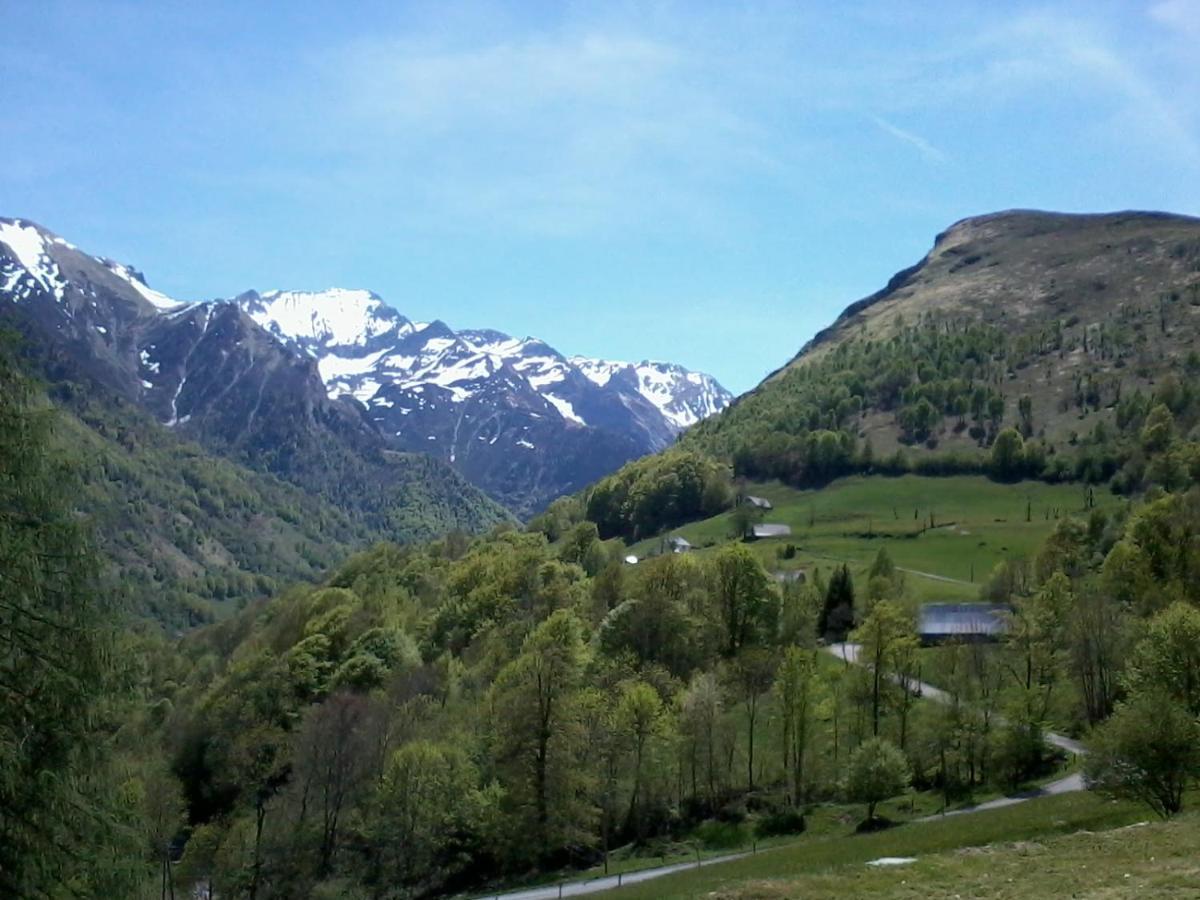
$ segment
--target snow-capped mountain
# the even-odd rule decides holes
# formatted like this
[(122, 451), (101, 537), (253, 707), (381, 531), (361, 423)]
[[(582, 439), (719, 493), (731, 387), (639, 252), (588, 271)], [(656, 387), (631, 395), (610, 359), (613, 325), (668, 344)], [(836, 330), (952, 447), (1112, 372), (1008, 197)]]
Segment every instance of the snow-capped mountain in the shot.
[[(130, 266), (87, 254), (45, 229), (26, 220), (0, 219), (0, 326), (14, 327), (26, 337), (28, 356), (39, 359), (51, 381), (68, 381), (141, 407), (177, 434), (235, 462), (272, 473), (327, 501), (383, 535), (428, 537), (453, 526), (478, 531), (506, 519), (508, 515), (467, 480), (436, 459), (399, 454), (359, 404), (329, 397), (315, 361), (259, 327), (235, 302), (184, 303), (150, 289), (140, 272)], [(192, 485), (201, 497), (204, 487)]]
[(28, 221), (0, 219), (0, 302), (0, 312), (19, 310), (24, 325), (34, 324), (92, 377), (151, 411), (160, 422), (226, 454), (270, 460), (266, 467), (289, 478), (320, 479), (336, 491), (334, 469), (321, 462), (322, 441), (353, 445), (354, 453), (373, 453), (373, 447), (425, 453), (448, 464), (511, 510), (530, 515), (558, 496), (582, 488), (632, 459), (668, 446), (680, 430), (725, 407), (732, 397), (711, 378), (667, 363), (629, 364), (565, 356), (541, 340), (484, 329), (456, 331), (441, 321), (412, 322), (371, 292), (355, 290), (247, 292), (230, 301), (182, 302), (152, 289), (137, 268), (82, 252), (62, 238)]
[(516, 338), (494, 329), (454, 330), (442, 321), (412, 322), (368, 291), (334, 289), (316, 293), (286, 291), (248, 292), (235, 299), (242, 309), (267, 331), (314, 358), (331, 397), (352, 396), (367, 407), (381, 430), (403, 447), (439, 455), (508, 506), (524, 513), (534, 511), (556, 496), (580, 488), (631, 459), (666, 447), (681, 430), (724, 408), (732, 398), (713, 378), (669, 363), (649, 362), (634, 364), (565, 356), (536, 337)]
[(650, 361), (635, 364), (572, 356), (569, 361), (600, 388), (612, 384), (634, 384), (638, 393), (654, 405), (671, 425), (680, 431), (720, 411), (731, 403), (732, 397), (713, 377), (703, 373), (693, 372), (673, 363)]

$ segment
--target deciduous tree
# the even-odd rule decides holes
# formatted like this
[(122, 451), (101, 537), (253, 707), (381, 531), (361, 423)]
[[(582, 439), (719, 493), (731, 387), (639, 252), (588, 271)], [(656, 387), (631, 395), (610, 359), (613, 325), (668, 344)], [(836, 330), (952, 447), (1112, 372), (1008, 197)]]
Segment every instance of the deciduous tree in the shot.
[(858, 747), (851, 755), (847, 769), (846, 788), (848, 801), (867, 803), (867, 823), (874, 821), (877, 803), (902, 793), (908, 787), (911, 777), (910, 765), (904, 754), (893, 743), (881, 738), (871, 738)]
[(1131, 798), (1145, 803), (1166, 819), (1182, 810), (1185, 791), (1200, 780), (1200, 727), (1194, 714), (1169, 693), (1159, 690), (1149, 690), (1134, 695), (1129, 701), (1119, 706), (1113, 716), (1097, 730), (1090, 745), (1085, 769), (1091, 788), (1114, 796)]

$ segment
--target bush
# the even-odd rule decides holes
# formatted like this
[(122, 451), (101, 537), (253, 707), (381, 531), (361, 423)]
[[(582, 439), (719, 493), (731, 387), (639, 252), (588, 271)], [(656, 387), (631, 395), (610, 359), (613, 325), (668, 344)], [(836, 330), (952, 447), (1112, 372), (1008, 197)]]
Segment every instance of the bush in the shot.
[(1135, 696), (1120, 706), (1114, 714), (1094, 735), (1085, 769), (1089, 788), (1114, 797), (1142, 801), (1164, 819), (1182, 811), (1186, 791), (1200, 782), (1200, 725), (1186, 707), (1159, 687)]
[(759, 819), (755, 826), (755, 834), (759, 839), (776, 836), (802, 834), (806, 828), (806, 821), (803, 812), (794, 808), (790, 808), (769, 814)]
[(698, 841), (707, 849), (723, 850), (744, 846), (747, 842), (747, 834), (742, 825), (730, 822), (708, 821), (700, 825), (694, 832), (694, 838)]
[(847, 798), (852, 802), (862, 802), (867, 804), (867, 822), (875, 818), (875, 809), (878, 803), (903, 792), (911, 782), (911, 771), (908, 761), (903, 752), (889, 741), (879, 738), (872, 738), (861, 745), (852, 753), (849, 762), (846, 783)]
[(723, 823), (739, 825), (745, 821), (748, 815), (745, 803), (739, 800), (735, 800), (725, 804), (718, 809), (715, 814), (716, 820)]

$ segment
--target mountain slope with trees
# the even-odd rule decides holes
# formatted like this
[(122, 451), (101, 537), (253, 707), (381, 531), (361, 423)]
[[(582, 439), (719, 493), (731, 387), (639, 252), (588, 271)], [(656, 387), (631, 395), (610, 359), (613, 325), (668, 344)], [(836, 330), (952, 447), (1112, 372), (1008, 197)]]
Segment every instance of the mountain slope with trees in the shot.
[(510, 515), (450, 468), (423, 455), (400, 452), (388, 442), (358, 403), (329, 398), (314, 361), (282, 344), (233, 302), (179, 303), (149, 288), (139, 272), (123, 264), (89, 255), (38, 225), (20, 220), (0, 219), (0, 322), (22, 333), (48, 381), (73, 381), (86, 388), (95, 384), (147, 411), (165, 427), (223, 457), (276, 476), (326, 500), (385, 536), (427, 538), (455, 526), (475, 531), (508, 519)]
[[(924, 261), (894, 277), (884, 290), (853, 305), (784, 367), (722, 414), (697, 425), (682, 438), (682, 446), (733, 462), (739, 475), (779, 478), (798, 484), (818, 484), (850, 471), (982, 471), (994, 463), (1001, 478), (1019, 475), (1104, 482), (1117, 475), (1119, 488), (1129, 490), (1186, 477), (1189, 456), (1160, 452), (1177, 437), (1188, 437), (1199, 416), (1190, 380), (1200, 371), (1200, 220), (1145, 212), (1087, 216), (1015, 211), (964, 220), (940, 235)], [(1160, 440), (1141, 440), (1155, 407)]]
[(218, 611), (212, 602), (266, 595), (287, 581), (316, 577), (352, 549), (379, 539), (427, 540), (456, 528), (475, 532), (511, 519), (511, 515), (447, 466), (427, 456), (394, 450), (354, 402), (329, 400), (312, 360), (294, 353), (265, 332), (233, 303), (180, 304), (152, 291), (130, 267), (91, 256), (32, 223), (0, 219), (0, 328), (19, 334), (16, 360), (23, 371), (46, 384), (46, 396), (63, 411), (63, 433), (84, 466), (80, 509), (100, 521), (100, 548), (122, 572), (136, 607), (174, 626), (208, 620)]

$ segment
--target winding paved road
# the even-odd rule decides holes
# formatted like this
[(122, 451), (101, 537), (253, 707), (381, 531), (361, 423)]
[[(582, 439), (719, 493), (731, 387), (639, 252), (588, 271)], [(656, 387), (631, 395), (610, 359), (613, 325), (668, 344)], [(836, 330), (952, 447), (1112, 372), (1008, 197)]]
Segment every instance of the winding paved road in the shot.
[[(1081, 773), (1075, 773), (1031, 790), (966, 807), (929, 816), (915, 821), (930, 821), (953, 816), (973, 813), (1015, 805), (1035, 798), (1086, 790)], [(1074, 755), (1084, 755), (1087, 749), (1078, 741), (1055, 732), (1047, 732), (1043, 735), (1047, 743)], [(915, 681), (910, 683), (913, 692), (924, 698), (946, 704), (951, 703), (951, 697), (943, 690), (924, 682)], [(826, 651), (848, 663), (859, 664), (859, 645), (848, 643), (837, 643), (826, 646)]]
[[(684, 862), (584, 881), (568, 882), (512, 892), (482, 895), (480, 899), (495, 898), (499, 900), (553, 900), (560, 897), (572, 897), (607, 891), (626, 884), (633, 884), (703, 866), (709, 866), (744, 858), (751, 853), (740, 852), (702, 860), (698, 865), (695, 861)], [(1032, 790), (959, 809), (941, 813), (915, 820), (919, 823), (1006, 807), (1040, 797), (1082, 791), (1085, 787), (1081, 773), (1075, 773)], [(1048, 743), (1072, 754), (1083, 755), (1087, 750), (1080, 742), (1060, 734), (1047, 732), (1044, 737)], [(834, 656), (850, 664), (859, 664), (859, 646), (851, 643), (829, 644), (825, 649)], [(915, 693), (936, 702), (949, 703), (951, 698), (945, 691), (924, 682), (911, 682)]]
[(684, 862), (609, 876), (602, 876), (586, 881), (569, 882), (507, 893), (482, 895), (478, 900), (497, 898), (501, 900), (552, 900), (559, 897), (572, 897), (604, 891), (679, 872), (735, 860), (750, 856), (750, 851), (732, 854), (704, 859), (698, 863), (694, 861)]

